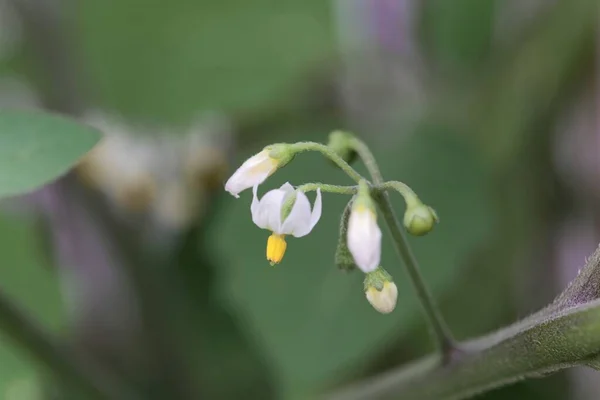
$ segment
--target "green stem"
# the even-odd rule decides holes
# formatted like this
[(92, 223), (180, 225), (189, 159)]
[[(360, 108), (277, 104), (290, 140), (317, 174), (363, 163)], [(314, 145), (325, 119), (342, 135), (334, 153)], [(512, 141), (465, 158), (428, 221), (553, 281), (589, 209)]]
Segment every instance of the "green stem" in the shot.
[[(375, 197), (393, 239), (397, 253), (404, 263), (408, 272), (409, 276), (435, 336), (438, 345), (442, 353), (443, 360), (448, 361), (455, 350), (454, 340), (426, 285), (422, 276), (416, 259), (394, 213), (388, 194), (384, 191), (375, 192)], [(382, 175), (374, 157), (367, 145), (355, 137), (352, 141), (353, 147), (365, 164), (376, 185), (386, 188)], [(399, 182), (392, 182), (387, 185), (399, 191), (404, 195), (407, 205), (411, 199), (410, 194), (417, 198), (409, 187)]]
[(376, 199), (381, 210), (393, 240), (397, 253), (404, 263), (408, 272), (409, 276), (435, 336), (438, 345), (443, 355), (444, 360), (448, 361), (455, 350), (455, 345), (451, 334), (431, 294), (428, 289), (420, 272), (418, 263), (412, 251), (396, 217), (387, 193), (380, 193)]
[(320, 143), (312, 142), (299, 142), (291, 145), (296, 153), (307, 151), (315, 151), (319, 152), (328, 158), (344, 171), (348, 176), (358, 183), (363, 177), (353, 168), (331, 149), (327, 146)]
[(319, 189), (323, 192), (333, 193), (337, 194), (350, 195), (356, 194), (357, 190), (357, 186), (342, 186), (334, 185), (319, 183), (307, 183), (297, 187), (298, 190), (304, 192), (315, 191)]
[(3, 293), (0, 290), (0, 330), (32, 355), (35, 359), (43, 364), (66, 384), (78, 390), (81, 395), (85, 395), (85, 399), (102, 400), (134, 399), (138, 397), (123, 388), (119, 387), (119, 391), (114, 390), (117, 386), (113, 376), (108, 376), (105, 371), (100, 371), (88, 362), (83, 362), (71, 353), (60, 348), (53, 338), (39, 327)]
[(407, 185), (401, 182), (397, 181), (389, 181), (375, 187), (375, 189), (380, 190), (394, 190), (402, 195), (406, 203), (407, 207), (415, 206), (419, 204), (420, 200), (414, 191)]
[(380, 400), (391, 399), (414, 400), (457, 400), (470, 398), (494, 389), (529, 378), (538, 378), (563, 369), (583, 364), (591, 356), (600, 352), (600, 299), (595, 301), (540, 318), (535, 315), (525, 321), (517, 323), (484, 337), (465, 342), (463, 346), (468, 349), (473, 348), (477, 350), (469, 352), (449, 366), (444, 367), (439, 365), (439, 358), (434, 355), (427, 356), (417, 361), (339, 390), (323, 397), (327, 400)]
[(350, 143), (350, 144), (357, 153), (362, 160), (365, 165), (375, 184), (376, 185), (382, 185), (384, 181), (378, 165), (375, 158), (370, 150), (366, 144), (362, 141), (356, 138), (353, 138)]

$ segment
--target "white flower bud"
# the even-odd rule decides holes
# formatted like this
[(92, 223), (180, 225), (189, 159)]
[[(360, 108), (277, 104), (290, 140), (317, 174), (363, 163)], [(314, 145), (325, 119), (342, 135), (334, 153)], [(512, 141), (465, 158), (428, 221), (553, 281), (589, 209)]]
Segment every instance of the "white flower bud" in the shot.
[(240, 192), (247, 189), (261, 184), (278, 169), (286, 165), (293, 157), (293, 153), (290, 149), (289, 145), (283, 144), (276, 144), (267, 147), (257, 154), (248, 159), (238, 168), (225, 184), (225, 190), (232, 194), (234, 197), (238, 198)]
[(374, 271), (379, 266), (381, 255), (381, 245), (382, 233), (377, 223), (377, 217), (373, 201), (370, 196), (368, 188), (361, 185), (359, 193), (354, 201), (348, 222), (347, 239), (348, 248), (354, 259), (355, 263), (363, 272), (368, 273)]
[(383, 288), (380, 290), (373, 286), (368, 287), (365, 293), (367, 299), (372, 306), (379, 312), (385, 314), (391, 313), (395, 308), (396, 305), (398, 292), (397, 287), (394, 282), (388, 281), (383, 283)]

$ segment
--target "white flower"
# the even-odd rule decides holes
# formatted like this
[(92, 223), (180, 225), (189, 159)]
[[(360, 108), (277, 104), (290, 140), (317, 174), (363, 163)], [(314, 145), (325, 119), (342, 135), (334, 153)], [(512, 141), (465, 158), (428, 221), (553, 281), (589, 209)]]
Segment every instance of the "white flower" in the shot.
[(279, 263), (283, 258), (287, 245), (285, 241), (285, 235), (291, 235), (295, 237), (301, 237), (310, 233), (321, 217), (322, 207), (321, 193), (318, 188), (314, 207), (311, 212), (311, 205), (305, 193), (296, 190), (287, 182), (278, 189), (272, 190), (265, 194), (262, 199), (258, 199), (257, 194), (258, 184), (253, 186), (253, 200), (251, 206), (252, 221), (261, 228), (270, 230), (274, 233), (268, 239), (266, 254), (272, 265)]
[(272, 174), (276, 171), (280, 163), (279, 160), (270, 156), (270, 151), (265, 149), (247, 160), (238, 168), (225, 184), (225, 190), (232, 194), (234, 197), (239, 198), (239, 193), (251, 187), (253, 187), (262, 183)]
[(383, 283), (383, 287), (381, 291), (379, 291), (373, 286), (368, 287), (365, 293), (367, 299), (372, 306), (379, 312), (384, 314), (388, 314), (394, 310), (396, 305), (398, 292), (397, 287), (394, 282), (387, 281)]
[(348, 222), (347, 239), (347, 244), (356, 264), (363, 272), (368, 273), (374, 271), (380, 265), (381, 251), (381, 245), (382, 233), (376, 221), (377, 217), (374, 210), (366, 205), (362, 202), (355, 202), (352, 209)]

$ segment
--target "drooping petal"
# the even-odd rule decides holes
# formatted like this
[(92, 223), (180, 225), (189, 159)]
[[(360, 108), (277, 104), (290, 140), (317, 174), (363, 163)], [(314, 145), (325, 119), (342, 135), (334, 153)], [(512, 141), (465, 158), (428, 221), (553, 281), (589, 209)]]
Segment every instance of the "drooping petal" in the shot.
[(260, 202), (258, 198), (257, 192), (258, 188), (258, 184), (257, 184), (253, 186), (253, 199), (251, 205), (251, 213), (253, 217), (253, 222), (254, 220), (254, 216), (258, 209), (259, 204)]
[(298, 237), (304, 236), (310, 232), (310, 228), (311, 208), (310, 203), (306, 195), (302, 192), (298, 191), (296, 194), (296, 200), (289, 215), (283, 223), (281, 227), (281, 234), (291, 235)]
[(348, 223), (347, 240), (347, 244), (356, 264), (362, 271), (366, 273), (374, 271), (379, 266), (381, 255), (381, 243), (382, 233), (377, 223), (375, 213), (368, 209), (364, 208), (352, 211)]
[(283, 231), (296, 237), (302, 237), (310, 233), (320, 219), (322, 210), (322, 200), (320, 188), (318, 189), (313, 210), (311, 211), (310, 203), (306, 195), (302, 192), (298, 192), (297, 200), (291, 213), (284, 223)]
[(239, 193), (244, 190), (260, 184), (273, 173), (276, 171), (278, 165), (278, 161), (270, 157), (268, 151), (264, 150), (244, 162), (234, 173), (225, 184), (225, 190), (232, 194), (234, 197), (239, 198)]
[(279, 190), (283, 190), (287, 194), (292, 192), (295, 190), (293, 186), (288, 182), (285, 182), (279, 189)]
[(320, 187), (317, 191), (315, 202), (311, 216), (310, 225), (310, 227), (309, 232), (313, 229), (320, 219), (322, 212), (322, 199)]
[[(277, 234), (281, 224), (281, 207), (287, 191), (277, 189), (267, 192), (260, 201), (255, 194), (251, 207), (252, 219), (256, 225), (263, 229), (269, 229)], [(258, 190), (255, 185), (254, 194)]]

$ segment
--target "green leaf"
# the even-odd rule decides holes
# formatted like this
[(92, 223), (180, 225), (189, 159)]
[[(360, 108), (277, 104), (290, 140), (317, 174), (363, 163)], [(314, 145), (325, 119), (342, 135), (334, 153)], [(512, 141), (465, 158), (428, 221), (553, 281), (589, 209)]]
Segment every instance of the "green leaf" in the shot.
[[(46, 328), (53, 332), (58, 332), (64, 320), (64, 313), (61, 302), (58, 279), (53, 271), (42, 267), (42, 262), (36, 255), (35, 232), (31, 227), (21, 221), (14, 221), (4, 218), (0, 218), (0, 283), (3, 291)], [(7, 391), (14, 390), (14, 385), (23, 386), (23, 380), (30, 381), (36, 377), (37, 365), (24, 349), (17, 347), (11, 339), (0, 332), (0, 398), (4, 398)]]
[(0, 111), (0, 198), (28, 192), (61, 176), (98, 142), (101, 136), (100, 132), (64, 117), (38, 112)]
[(306, 0), (299, 2), (283, 2), (235, 0), (184, 0), (171, 3), (169, 7), (164, 7), (162, 0), (134, 1), (109, 0), (100, 2), (83, 2), (78, 20), (90, 74), (95, 77), (94, 88), (108, 106), (130, 115), (182, 121), (201, 110), (242, 110), (257, 109), (281, 99), (281, 95), (297, 79), (319, 61), (331, 54), (334, 44), (328, 3), (321, 0)]
[[(349, 198), (337, 195), (324, 195), (323, 216), (313, 232), (304, 238), (290, 238), (284, 261), (273, 269), (265, 258), (265, 246), (269, 232), (261, 230), (252, 223), (250, 215), (251, 193), (243, 193), (240, 199), (233, 200), (214, 233), (215, 243), (223, 255), (221, 278), (224, 298), (239, 310), (251, 333), (258, 338), (279, 376), (283, 396), (295, 395), (304, 398), (310, 392), (364, 366), (389, 343), (405, 333), (423, 317), (403, 266), (397, 258), (389, 238), (384, 239), (382, 264), (394, 278), (399, 289), (398, 306), (392, 314), (384, 316), (374, 311), (364, 297), (362, 284), (364, 276), (359, 270), (349, 274), (338, 270), (333, 260), (338, 238), (339, 218)], [(430, 235), (412, 240), (425, 277), (437, 297), (450, 290), (455, 276), (459, 275), (465, 260), (474, 247), (486, 240), (491, 231), (490, 211), (485, 197), (486, 177), (479, 162), (471, 150), (450, 133), (429, 128), (405, 142), (393, 144), (389, 137), (372, 147), (381, 164), (384, 176), (414, 185), (422, 199), (438, 210), (441, 222)], [(351, 183), (348, 178), (319, 155), (309, 153), (298, 156), (289, 166), (278, 172), (258, 191), (261, 196), (270, 188), (288, 181), (295, 185), (313, 181), (341, 184)], [(308, 129), (284, 140), (326, 140), (326, 131), (320, 138), (306, 133)], [(391, 196), (397, 212), (402, 215), (404, 208), (402, 197)]]

